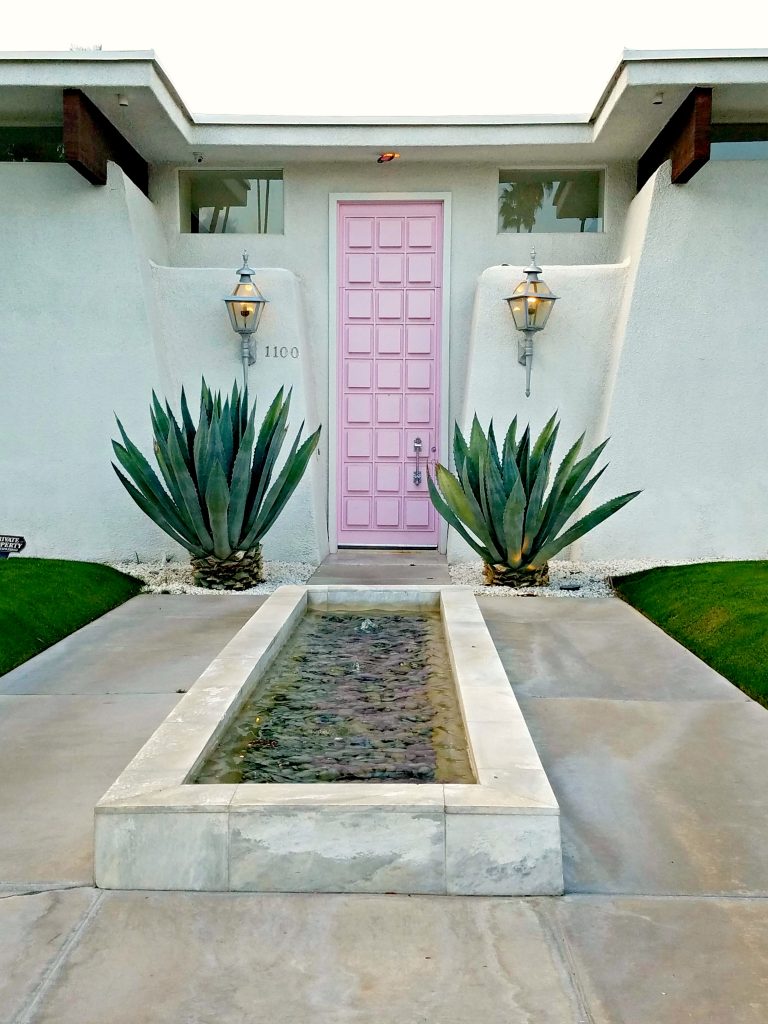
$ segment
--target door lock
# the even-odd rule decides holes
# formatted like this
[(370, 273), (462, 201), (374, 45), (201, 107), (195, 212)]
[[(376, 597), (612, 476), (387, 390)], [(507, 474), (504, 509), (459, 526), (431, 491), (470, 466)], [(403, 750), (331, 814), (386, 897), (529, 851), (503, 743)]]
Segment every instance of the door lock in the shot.
[(413, 474), (413, 483), (418, 487), (422, 481), (422, 474), (420, 466), (420, 456), (422, 449), (422, 440), (420, 437), (416, 437), (413, 442), (413, 446), (416, 458), (416, 467)]

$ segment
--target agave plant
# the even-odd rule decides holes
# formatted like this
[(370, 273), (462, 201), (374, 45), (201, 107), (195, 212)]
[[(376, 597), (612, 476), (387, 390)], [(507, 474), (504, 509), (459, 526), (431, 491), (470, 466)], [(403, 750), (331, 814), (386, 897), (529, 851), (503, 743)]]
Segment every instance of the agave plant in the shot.
[(548, 560), (613, 514), (641, 492), (635, 491), (610, 500), (564, 529), (607, 467), (589, 477), (608, 440), (580, 459), (584, 434), (572, 446), (560, 464), (548, 493), (551, 460), (560, 427), (554, 414), (532, 446), (529, 426), (517, 440), (517, 417), (511, 422), (500, 453), (491, 421), (486, 437), (475, 414), (468, 445), (457, 424), (454, 436), (455, 475), (438, 463), (435, 468), (435, 479), (428, 478), (429, 495), (438, 512), (483, 559), (486, 582), (510, 586), (545, 585), (548, 581)]
[(236, 382), (231, 395), (222, 400), (221, 392), (212, 393), (203, 378), (198, 425), (192, 419), (183, 387), (181, 393), (181, 425), (166, 402), (164, 409), (153, 391), (151, 412), (156, 460), (166, 487), (117, 420), (123, 443), (112, 441), (115, 455), (126, 475), (113, 463), (117, 475), (138, 506), (166, 533), (190, 552), (196, 583), (214, 589), (246, 589), (263, 579), (261, 540), (270, 529), (303, 476), (320, 434), (320, 428), (301, 443), (302, 423), (284, 463), (273, 484), (272, 477), (287, 431), (291, 393), (280, 389), (265, 416), (257, 436), (255, 422), (256, 403), (249, 409), (247, 386), (241, 393)]

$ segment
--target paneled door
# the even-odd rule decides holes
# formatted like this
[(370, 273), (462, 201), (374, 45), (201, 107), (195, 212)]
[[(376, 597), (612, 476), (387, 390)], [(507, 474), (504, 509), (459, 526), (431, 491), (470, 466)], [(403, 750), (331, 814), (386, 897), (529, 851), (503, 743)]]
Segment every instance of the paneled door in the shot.
[(427, 494), (427, 464), (439, 459), (440, 375), (443, 254), (443, 203), (439, 201), (346, 201), (338, 203), (338, 472), (338, 545), (437, 547), (438, 519)]

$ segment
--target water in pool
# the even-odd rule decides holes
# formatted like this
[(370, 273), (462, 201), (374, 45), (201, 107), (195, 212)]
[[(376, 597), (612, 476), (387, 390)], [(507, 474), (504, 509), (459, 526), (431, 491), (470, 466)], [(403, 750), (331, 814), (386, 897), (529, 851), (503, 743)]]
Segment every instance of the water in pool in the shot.
[(377, 610), (336, 613), (307, 612), (196, 778), (197, 783), (286, 782), (300, 783), (331, 782), (470, 783), (474, 781), (439, 613), (428, 611), (386, 612)]

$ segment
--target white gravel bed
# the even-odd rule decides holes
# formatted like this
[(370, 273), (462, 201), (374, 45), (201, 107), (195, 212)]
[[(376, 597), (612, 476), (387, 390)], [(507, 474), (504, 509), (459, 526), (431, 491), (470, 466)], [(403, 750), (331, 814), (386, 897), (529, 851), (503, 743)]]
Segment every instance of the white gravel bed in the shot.
[(306, 583), (318, 566), (313, 563), (264, 560), (265, 581), (249, 589), (240, 591), (207, 589), (194, 584), (192, 569), (190, 563), (156, 561), (150, 562), (123, 561), (109, 563), (113, 568), (142, 580), (144, 584), (143, 593), (191, 594), (237, 594), (250, 595), (271, 593), (281, 585)]
[[(663, 565), (687, 564), (691, 562), (654, 560), (577, 561), (553, 560), (549, 563), (550, 584), (545, 587), (524, 587), (514, 588), (486, 585), (483, 581), (483, 565), (482, 561), (454, 563), (448, 566), (453, 584), (473, 586), (475, 594), (491, 596), (543, 596), (589, 598), (614, 596), (606, 577), (623, 575)], [(565, 586), (579, 589), (562, 589)], [(709, 558), (701, 560), (711, 561), (715, 559)]]

